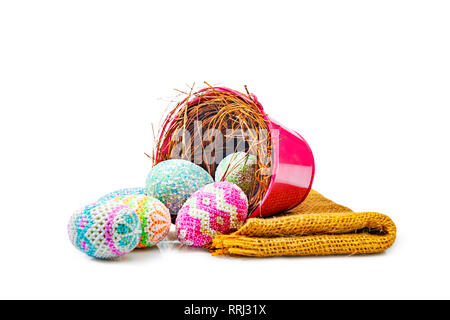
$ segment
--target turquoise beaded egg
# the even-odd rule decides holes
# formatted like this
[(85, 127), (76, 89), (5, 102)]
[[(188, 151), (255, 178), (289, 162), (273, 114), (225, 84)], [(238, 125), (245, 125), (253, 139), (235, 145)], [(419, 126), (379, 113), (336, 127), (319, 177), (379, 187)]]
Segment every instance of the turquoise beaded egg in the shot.
[(175, 216), (188, 198), (195, 192), (202, 187), (206, 185), (215, 182), (210, 174), (198, 165), (188, 161), (180, 159), (171, 159), (159, 163), (151, 169), (147, 177), (146, 184), (146, 194), (159, 200), (169, 209), (172, 216)]

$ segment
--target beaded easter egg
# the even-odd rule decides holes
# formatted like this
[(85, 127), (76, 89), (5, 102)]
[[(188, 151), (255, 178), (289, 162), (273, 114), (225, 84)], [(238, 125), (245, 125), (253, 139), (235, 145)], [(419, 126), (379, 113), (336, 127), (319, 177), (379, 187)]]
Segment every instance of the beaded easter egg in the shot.
[(121, 203), (133, 209), (139, 217), (141, 223), (142, 231), (141, 238), (137, 247), (140, 248), (149, 247), (157, 244), (168, 234), (171, 224), (171, 219), (169, 210), (163, 203), (156, 199), (143, 194), (137, 194), (133, 195), (128, 195), (118, 196), (109, 201)]
[(198, 165), (188, 161), (180, 159), (171, 159), (159, 163), (151, 169), (147, 177), (146, 184), (146, 194), (159, 200), (166, 205), (172, 215), (176, 215), (186, 200), (196, 191), (202, 187), (215, 181), (210, 174)]
[(131, 195), (135, 195), (144, 194), (145, 188), (136, 187), (134, 188), (126, 188), (117, 190), (107, 194), (98, 199), (98, 202), (104, 202), (116, 198), (114, 197), (122, 196), (120, 197)]
[(216, 170), (215, 175), (215, 181), (220, 181), (224, 180), (235, 184), (241, 188), (247, 196), (252, 190), (253, 185), (255, 182), (255, 174), (257, 166), (257, 161), (255, 156), (244, 152), (236, 152), (238, 153), (233, 153), (224, 158), (219, 164)]
[(141, 226), (138, 215), (132, 209), (125, 205), (120, 203), (107, 202), (105, 203), (95, 202), (76, 211), (72, 216), (68, 224), (68, 230), (69, 238), (73, 245), (90, 256), (101, 259), (109, 259), (118, 257), (130, 252), (137, 246), (141, 237)]
[(214, 236), (218, 234), (227, 234), (240, 228), (247, 218), (248, 200), (244, 192), (238, 186), (226, 181), (206, 185), (196, 192), (188, 199), (179, 212), (176, 221), (176, 229), (178, 240), (185, 245), (196, 247), (201, 247), (211, 242)]

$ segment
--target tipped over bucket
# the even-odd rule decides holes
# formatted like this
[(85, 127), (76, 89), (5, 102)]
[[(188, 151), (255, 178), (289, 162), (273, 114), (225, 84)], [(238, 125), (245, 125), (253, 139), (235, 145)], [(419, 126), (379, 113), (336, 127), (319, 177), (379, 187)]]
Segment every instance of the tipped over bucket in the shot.
[[(187, 98), (180, 102), (169, 114), (163, 123), (154, 157), (155, 164), (164, 160), (171, 158), (169, 147), (172, 137), (172, 131), (168, 130), (187, 113), (183, 114), (183, 106), (189, 108), (203, 102), (208, 99), (216, 99), (221, 94), (236, 97), (252, 105), (262, 119), (260, 123), (267, 127), (270, 132), (271, 154), (270, 178), (266, 180), (265, 192), (258, 197), (257, 202), (249, 212), (249, 217), (265, 217), (289, 210), (301, 203), (309, 193), (313, 181), (315, 166), (312, 152), (308, 144), (298, 133), (279, 124), (266, 114), (261, 104), (253, 94), (247, 95), (225, 87), (208, 87), (198, 91), (192, 95), (192, 99)], [(208, 166), (207, 171), (213, 175), (215, 169), (208, 170)]]

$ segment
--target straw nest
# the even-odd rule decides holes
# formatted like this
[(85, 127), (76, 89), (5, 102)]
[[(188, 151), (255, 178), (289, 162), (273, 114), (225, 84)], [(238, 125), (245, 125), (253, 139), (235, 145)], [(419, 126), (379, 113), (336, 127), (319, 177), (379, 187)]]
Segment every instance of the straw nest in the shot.
[[(249, 215), (257, 208), (264, 196), (270, 183), (271, 173), (271, 140), (269, 127), (265, 119), (265, 115), (257, 101), (246, 89), (246, 94), (222, 88), (209, 86), (196, 92), (181, 92), (186, 97), (165, 115), (157, 140), (153, 156), (153, 166), (164, 160), (176, 158), (188, 160), (198, 164), (214, 177), (217, 165), (224, 157), (234, 152), (241, 151), (254, 155), (257, 160), (257, 165), (254, 182), (249, 195)], [(234, 168), (228, 168), (228, 172)]]

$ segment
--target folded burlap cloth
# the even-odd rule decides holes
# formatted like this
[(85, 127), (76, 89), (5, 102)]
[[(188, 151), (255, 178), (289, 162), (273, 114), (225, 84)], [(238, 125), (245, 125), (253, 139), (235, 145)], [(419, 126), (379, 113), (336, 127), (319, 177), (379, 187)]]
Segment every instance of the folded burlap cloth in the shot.
[(287, 213), (268, 218), (251, 218), (237, 231), (228, 235), (219, 235), (214, 238), (210, 248), (213, 255), (235, 255), (260, 257), (281, 256), (330, 255), (343, 255), (364, 254), (381, 252), (389, 248), (396, 239), (396, 227), (393, 221), (387, 216), (379, 213), (371, 212), (357, 213), (328, 199), (312, 189), (306, 200), (301, 204)]

